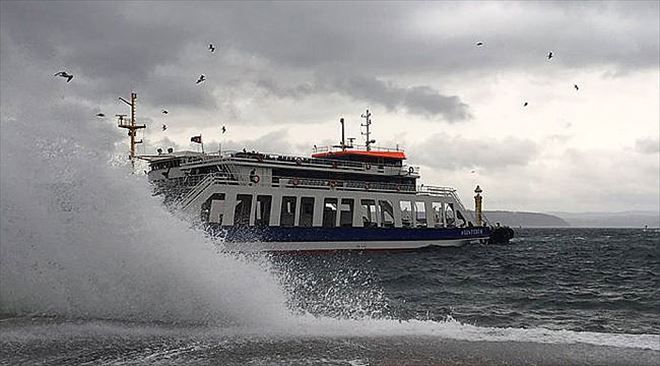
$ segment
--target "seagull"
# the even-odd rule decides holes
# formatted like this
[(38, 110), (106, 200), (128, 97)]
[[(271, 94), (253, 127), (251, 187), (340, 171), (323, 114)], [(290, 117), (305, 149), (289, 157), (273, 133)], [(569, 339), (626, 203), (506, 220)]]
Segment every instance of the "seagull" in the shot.
[(482, 42), (478, 42), (477, 41), (476, 46), (483, 46), (484, 43)]
[(550, 60), (553, 56), (553, 52), (549, 52), (547, 56), (548, 60)]
[(525, 102), (523, 106), (525, 107), (528, 106), (528, 102)]
[(64, 71), (61, 71), (53, 75), (55, 76), (59, 76), (65, 78), (67, 78), (67, 83), (70, 82), (73, 77), (73, 75), (69, 74), (68, 73)]
[(574, 87), (577, 92), (579, 89), (578, 85), (576, 84), (574, 84)]
[(103, 113), (99, 113), (97, 114), (96, 115), (96, 116), (101, 118), (105, 117), (105, 114)]
[(167, 127), (164, 123), (162, 126), (162, 131), (164, 131), (168, 128)]
[(226, 131), (226, 127), (224, 126), (222, 126), (222, 133), (223, 135)]
[(208, 48), (212, 54), (215, 50), (215, 46), (214, 48), (213, 44), (209, 44), (209, 47)]
[(166, 110), (162, 110), (163, 115), (164, 114), (168, 114), (168, 111)]
[(470, 174), (471, 173), (473, 174), (477, 172), (475, 170), (471, 170)]
[(206, 80), (205, 75), (202, 74), (197, 81), (196, 84), (198, 84)]

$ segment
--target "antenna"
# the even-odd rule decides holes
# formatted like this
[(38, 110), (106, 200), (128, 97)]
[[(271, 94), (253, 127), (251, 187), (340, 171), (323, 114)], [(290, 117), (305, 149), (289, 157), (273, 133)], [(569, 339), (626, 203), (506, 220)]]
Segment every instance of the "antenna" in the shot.
[(376, 142), (375, 140), (371, 139), (370, 138), (370, 128), (369, 128), (372, 122), (370, 118), (372, 114), (370, 113), (368, 109), (367, 109), (365, 114), (362, 114), (361, 117), (365, 119), (365, 123), (360, 125), (366, 128), (366, 132), (361, 134), (366, 136), (365, 144), (367, 152), (371, 150), (371, 146), (370, 145)]
[(119, 99), (130, 106), (131, 112), (131, 117), (129, 122), (125, 120), (126, 115), (117, 114), (118, 120), (118, 127), (128, 129), (128, 134), (130, 138), (130, 153), (129, 158), (134, 168), (134, 161), (136, 156), (135, 151), (136, 144), (142, 143), (142, 140), (136, 141), (136, 132), (137, 130), (146, 128), (146, 125), (136, 125), (135, 114), (136, 116), (136, 106), (137, 94), (133, 92), (131, 94), (131, 100), (130, 102), (120, 96)]

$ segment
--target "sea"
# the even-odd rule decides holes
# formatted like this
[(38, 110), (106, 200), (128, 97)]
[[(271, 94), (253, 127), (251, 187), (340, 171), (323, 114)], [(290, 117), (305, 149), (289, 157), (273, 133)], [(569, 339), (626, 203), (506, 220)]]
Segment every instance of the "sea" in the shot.
[(166, 208), (142, 176), (112, 153), (119, 138), (113, 129), (82, 124), (68, 129), (62, 126), (27, 135), (18, 123), (4, 121), (0, 147), (0, 365), (537, 365), (660, 365), (660, 229), (516, 229), (516, 237), (507, 245), (472, 244), (457, 248), (433, 248), (411, 251), (355, 252), (281, 254), (240, 254), (225, 251), (222, 244)]

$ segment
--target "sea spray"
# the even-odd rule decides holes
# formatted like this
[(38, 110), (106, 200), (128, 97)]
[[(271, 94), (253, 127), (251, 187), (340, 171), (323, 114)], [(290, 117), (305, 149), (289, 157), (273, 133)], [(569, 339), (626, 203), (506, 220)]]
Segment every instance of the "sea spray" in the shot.
[[(109, 163), (118, 137), (110, 125), (74, 116), (57, 120), (35, 120), (32, 112), (15, 119), (2, 121), (1, 148), (1, 184), (0, 311), (11, 314), (46, 314), (69, 317), (121, 319), (125, 320), (235, 324), (267, 323), (288, 317), (284, 295), (273, 276), (269, 274), (266, 262), (242, 261), (223, 254), (203, 235), (168, 213), (157, 199), (153, 197), (144, 177), (130, 174), (128, 166), (113, 167)], [(67, 106), (71, 111), (80, 112), (79, 107)]]

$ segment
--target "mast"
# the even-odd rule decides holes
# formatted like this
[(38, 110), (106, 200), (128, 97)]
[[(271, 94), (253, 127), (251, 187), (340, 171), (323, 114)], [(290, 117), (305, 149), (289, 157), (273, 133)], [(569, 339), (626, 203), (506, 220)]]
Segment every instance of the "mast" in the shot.
[(341, 139), (341, 149), (344, 150), (346, 149), (345, 136), (345, 122), (343, 116), (341, 119), (340, 117), (341, 131), (342, 136)]
[(365, 123), (360, 125), (366, 128), (366, 132), (361, 134), (366, 136), (365, 144), (367, 152), (371, 150), (371, 144), (375, 143), (376, 141), (372, 139), (370, 139), (370, 126), (372, 122), (370, 118), (372, 114), (370, 113), (368, 109), (367, 109), (365, 114), (362, 114), (361, 117), (365, 119)]
[(126, 115), (117, 115), (118, 119), (118, 127), (127, 129), (129, 131), (128, 134), (130, 138), (130, 153), (129, 158), (131, 161), (131, 163), (134, 167), (136, 145), (143, 142), (142, 140), (136, 141), (136, 131), (140, 129), (146, 128), (146, 124), (138, 125), (137, 126), (135, 117), (136, 113), (136, 106), (137, 94), (133, 92), (131, 94), (131, 100), (130, 102), (120, 96), (119, 99), (130, 106), (131, 112), (130, 121), (125, 120)]

